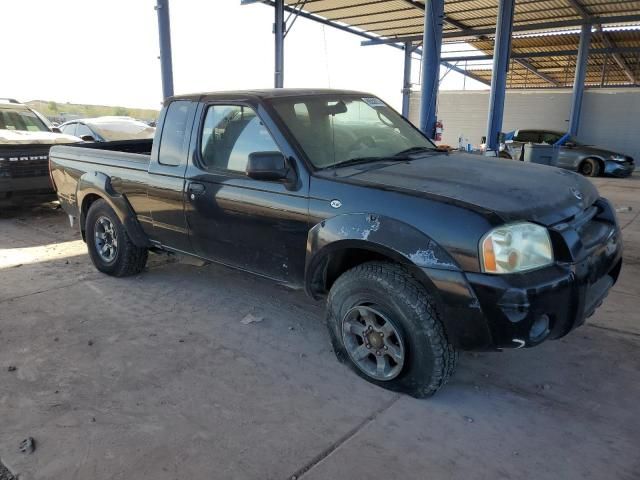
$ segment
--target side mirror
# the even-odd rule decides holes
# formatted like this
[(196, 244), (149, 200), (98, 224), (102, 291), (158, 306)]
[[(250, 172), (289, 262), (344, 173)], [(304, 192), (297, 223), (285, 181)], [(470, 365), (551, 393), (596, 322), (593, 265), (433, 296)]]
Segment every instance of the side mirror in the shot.
[(96, 142), (96, 139), (91, 135), (84, 135), (80, 137), (83, 141), (90, 142)]
[(577, 145), (575, 143), (571, 141), (568, 141), (564, 143), (564, 146), (568, 148), (573, 148)]
[(249, 155), (246, 171), (248, 177), (258, 180), (266, 180), (270, 181), (287, 179), (290, 170), (283, 154), (279, 152), (269, 151), (265, 152), (254, 152)]
[(52, 126), (51, 129), (51, 130), (53, 133), (57, 133), (61, 134), (62, 132), (60, 128), (56, 126)]

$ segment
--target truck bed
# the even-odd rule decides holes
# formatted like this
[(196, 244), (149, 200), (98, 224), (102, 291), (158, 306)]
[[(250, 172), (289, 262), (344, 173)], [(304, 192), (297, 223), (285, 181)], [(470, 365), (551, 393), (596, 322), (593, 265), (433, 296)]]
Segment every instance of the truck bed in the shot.
[(83, 162), (100, 165), (116, 166), (116, 167), (139, 170), (148, 170), (152, 145), (152, 139), (147, 140), (132, 140), (109, 142), (80, 143), (62, 146), (56, 146), (52, 148), (51, 155), (57, 162), (65, 160)]
[(70, 145), (52, 147), (50, 153), (50, 163), (51, 175), (61, 204), (67, 213), (75, 217), (79, 215), (77, 200), (78, 190), (82, 176), (88, 174), (85, 180), (90, 183), (99, 180), (94, 174), (98, 173), (109, 178), (112, 186), (117, 188), (119, 193), (127, 196), (134, 209), (140, 208), (144, 212), (146, 207), (138, 203), (145, 201), (147, 192), (146, 187), (142, 186), (147, 179), (151, 158), (152, 140), (131, 140), (127, 141), (93, 143), (81, 143)]

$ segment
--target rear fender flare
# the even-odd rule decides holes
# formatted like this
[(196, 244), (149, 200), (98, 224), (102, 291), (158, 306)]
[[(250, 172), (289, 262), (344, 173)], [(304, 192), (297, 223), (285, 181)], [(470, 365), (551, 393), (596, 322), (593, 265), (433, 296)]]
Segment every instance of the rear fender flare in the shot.
[(116, 214), (123, 225), (132, 242), (138, 247), (150, 247), (151, 245), (147, 236), (143, 230), (132, 207), (124, 195), (117, 192), (113, 187), (109, 176), (100, 172), (88, 172), (79, 177), (76, 195), (80, 218), (79, 222), (83, 237), (85, 237), (85, 230), (86, 214), (88, 210), (85, 206), (86, 199), (90, 196), (95, 195), (106, 201)]

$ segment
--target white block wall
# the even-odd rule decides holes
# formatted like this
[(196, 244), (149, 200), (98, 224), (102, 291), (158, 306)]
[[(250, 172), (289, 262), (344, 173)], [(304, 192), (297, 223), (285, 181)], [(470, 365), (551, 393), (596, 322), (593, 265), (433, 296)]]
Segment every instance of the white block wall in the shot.
[[(578, 137), (579, 141), (612, 149), (632, 156), (640, 162), (640, 88), (620, 88), (618, 89), (589, 89), (585, 91), (583, 102), (582, 117)], [(508, 132), (516, 129), (541, 128), (563, 131), (567, 131), (570, 112), (571, 90), (510, 90), (506, 95), (503, 131)], [(440, 91), (438, 101), (438, 116), (444, 123), (443, 141), (441, 143), (457, 146), (459, 134), (467, 137), (471, 143), (478, 147), (482, 136), (486, 135), (489, 95), (489, 91)], [(412, 92), (410, 115), (411, 121), (417, 126), (420, 97), (420, 92)]]

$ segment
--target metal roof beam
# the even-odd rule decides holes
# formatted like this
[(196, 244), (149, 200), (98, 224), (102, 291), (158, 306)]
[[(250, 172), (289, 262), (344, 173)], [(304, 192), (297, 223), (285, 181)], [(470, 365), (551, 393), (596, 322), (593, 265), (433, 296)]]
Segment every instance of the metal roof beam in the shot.
[(514, 59), (514, 61), (535, 75), (549, 83), (557, 87), (561, 86), (560, 82), (557, 81), (548, 75), (540, 71), (534, 66), (526, 60), (522, 59)]
[(587, 11), (585, 7), (583, 6), (579, 0), (567, 0), (568, 2), (573, 8), (577, 13), (585, 19), (589, 19), (592, 17), (591, 13)]
[[(298, 11), (297, 14), (302, 17), (352, 34), (360, 36), (369, 40), (373, 40), (379, 38), (364, 32), (353, 29), (314, 15), (304, 11)], [(490, 87), (490, 82), (480, 76), (473, 74), (471, 71), (460, 68), (446, 61), (442, 61), (441, 64), (442, 65)], [(241, 0), (241, 5), (257, 3), (262, 3), (267, 5), (274, 6), (275, 2), (272, 0)], [(388, 42), (387, 45), (400, 49), (404, 49), (404, 45), (400, 45), (395, 42)], [(285, 4), (284, 9), (289, 12), (293, 12), (293, 8)], [(415, 51), (421, 55), (421, 49), (417, 48)], [(422, 41), (422, 35), (419, 40)]]
[[(522, 59), (544, 57), (551, 57), (574, 56), (578, 54), (578, 50), (573, 49), (571, 50), (566, 50), (544, 51), (540, 52), (536, 51), (530, 52), (512, 52), (510, 58), (515, 59)], [(605, 48), (594, 48), (589, 50), (589, 55), (598, 54), (632, 53), (640, 53), (640, 46), (638, 47), (627, 47)], [(488, 55), (443, 57), (443, 61), (453, 62), (487, 60), (493, 60), (493, 55)]]
[[(625, 60), (620, 53), (613, 53), (612, 57), (617, 64), (621, 68), (632, 83), (636, 84), (636, 78), (634, 73), (628, 64)], [(600, 30), (605, 47), (609, 48), (613, 50), (618, 48), (607, 33)]]
[[(285, 4), (283, 9), (288, 12), (293, 13), (299, 16), (349, 33), (363, 37), (370, 41), (378, 40), (376, 39), (380, 38), (362, 31), (353, 29), (348, 26), (339, 24), (327, 19), (307, 12), (294, 9), (292, 6)], [(245, 5), (257, 3), (262, 3), (274, 7), (276, 2), (272, 0), (241, 0), (241, 5)], [(394, 42), (387, 42), (397, 48), (402, 49), (403, 47)]]
[[(589, 20), (583, 18), (572, 20), (564, 20), (549, 22), (520, 24), (513, 27), (513, 33), (531, 33), (545, 30), (572, 27), (579, 27), (590, 24), (599, 24), (604, 25), (611, 24), (640, 22), (640, 14), (626, 15), (604, 17), (593, 17)], [(495, 28), (478, 29), (462, 30), (458, 32), (447, 32), (443, 33), (443, 38), (452, 39), (458, 39), (473, 38), (479, 35), (491, 36), (495, 36)], [(363, 41), (362, 45), (388, 44), (392, 43), (412, 41), (420, 41), (423, 35), (413, 34), (404, 36), (380, 38), (380, 37), (370, 41)]]
[(461, 68), (453, 64), (446, 61), (441, 61), (441, 65), (445, 66), (451, 70), (466, 76), (483, 84), (487, 86), (491, 85), (490, 81), (480, 76), (473, 73), (472, 71)]
[[(555, 86), (560, 86), (559, 82), (547, 75), (541, 72), (528, 61), (521, 59), (515, 59), (514, 61), (519, 64), (538, 77)], [(462, 31), (472, 32), (475, 30), (462, 22), (445, 15), (444, 18), (444, 22)], [(424, 5), (418, 4), (410, 0), (405, 0), (405, 2), (415, 6), (420, 9), (424, 10)], [(475, 38), (481, 39), (486, 38), (486, 36), (478, 34)], [(485, 83), (490, 86), (490, 81)], [(454, 70), (451, 67), (450, 70)]]
[[(634, 73), (623, 57), (619, 53), (615, 53), (611, 56), (632, 83), (636, 84), (636, 78)], [(579, 0), (567, 0), (578, 14), (579, 13), (584, 19), (590, 20), (594, 18)], [(597, 24), (603, 43), (606, 48), (616, 48), (615, 42), (612, 41), (610, 36), (607, 32), (603, 31), (601, 24)]]
[[(454, 27), (464, 31), (474, 31), (469, 26), (460, 21), (453, 19), (445, 14), (443, 18), (444, 22)], [(425, 11), (425, 5), (421, 2), (417, 2), (413, 0), (404, 0), (404, 2), (410, 5), (415, 7), (420, 10)]]

